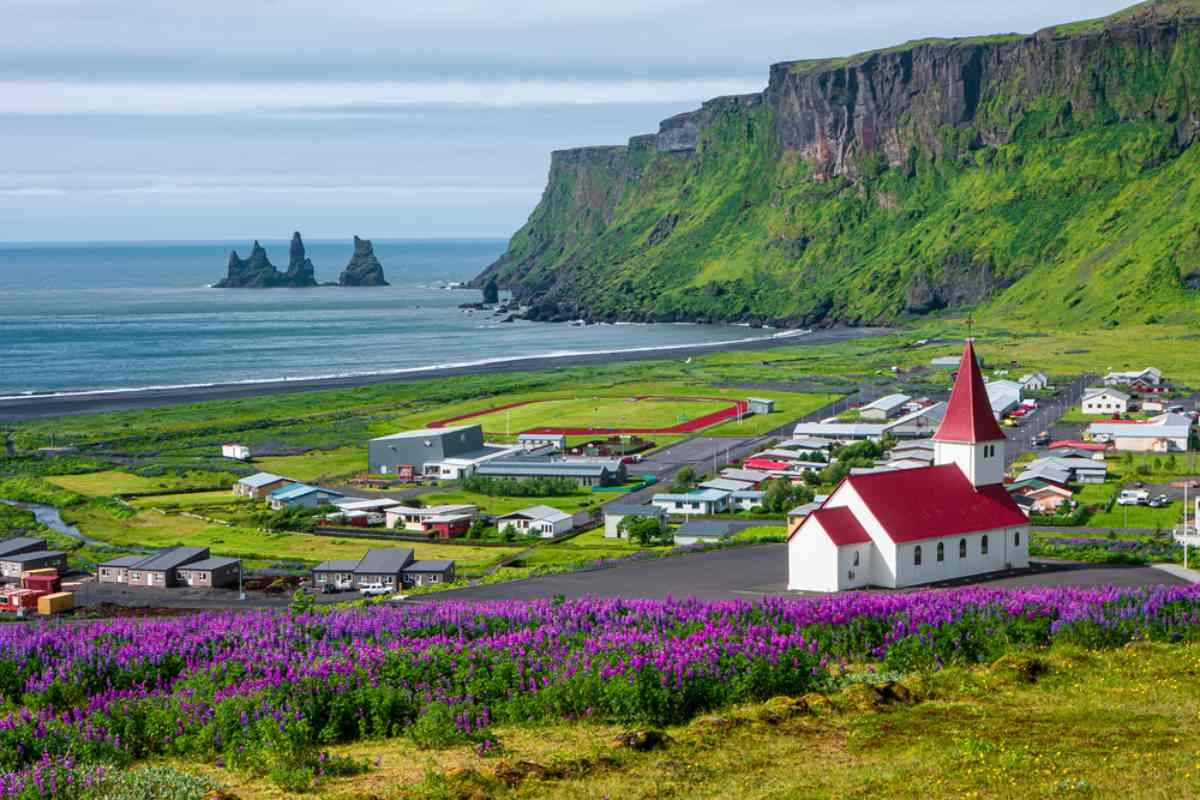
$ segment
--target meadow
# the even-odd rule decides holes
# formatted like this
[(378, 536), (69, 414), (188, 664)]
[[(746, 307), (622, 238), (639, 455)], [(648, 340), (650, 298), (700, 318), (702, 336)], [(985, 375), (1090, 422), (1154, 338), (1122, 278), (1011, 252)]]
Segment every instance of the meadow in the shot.
[[(971, 588), (891, 594), (859, 593), (815, 600), (697, 601), (601, 600), (422, 604), (322, 611), (204, 613), (175, 618), (125, 618), (61, 624), (46, 622), (0, 628), (0, 690), (9, 704), (0, 722), (0, 795), (43, 798), (51, 781), (62, 798), (97, 797), (88, 785), (136, 765), (167, 762), (266, 797), (326, 793), (336, 786), (361, 792), (396, 737), (404, 746), (387, 752), (391, 774), (425, 768), (418, 785), (378, 787), (394, 797), (466, 797), (492, 794), (420, 794), (464, 777), (520, 787), (496, 760), (566, 722), (574, 732), (553, 742), (554, 749), (577, 747), (593, 732), (636, 726), (628, 748), (611, 762), (593, 749), (589, 764), (551, 763), (567, 778), (599, 769), (606, 781), (638, 783), (647, 777), (632, 751), (676, 745), (647, 726), (706, 732), (707, 747), (734, 741), (728, 731), (751, 722), (740, 708), (759, 704), (752, 720), (769, 726), (808, 721), (865, 754), (878, 745), (914, 776), (934, 767), (886, 745), (895, 726), (874, 715), (886, 706), (895, 706), (906, 739), (948, 761), (976, 758), (968, 771), (945, 774), (927, 796), (944, 796), (1025, 770), (1049, 786), (1062, 778), (1106, 782), (1128, 780), (1105, 759), (1017, 746), (1018, 709), (1034, 708), (1054, 728), (1022, 733), (1041, 744), (1079, 720), (1095, 719), (1068, 735), (1072, 744), (1121, 727), (1120, 749), (1164, 750), (1178, 714), (1194, 713), (1198, 691), (1175, 673), (1171, 684), (1109, 680), (1102, 685), (1119, 688), (1100, 706), (1097, 687), (1086, 688), (1070, 667), (1120, 663), (1123, 679), (1135, 664), (1104, 652), (1154, 653), (1161, 661), (1135, 665), (1147, 675), (1160, 675), (1169, 664), (1195, 664), (1200, 627), (1200, 587), (1003, 590)], [(1007, 689), (1031, 690), (1049, 672), (1043, 688), (1077, 695), (1067, 713), (1054, 704), (1011, 703)], [(727, 796), (744, 779), (717, 768), (730, 754), (697, 754), (715, 769), (713, 796)], [(817, 760), (828, 747), (823, 736), (775, 737)], [(475, 775), (429, 768), (444, 750), (466, 757)], [(775, 782), (817, 780), (814, 769), (780, 770), (777, 762), (768, 777)], [(754, 735), (754, 769), (767, 772), (768, 736)], [(820, 763), (828, 781), (862, 781), (840, 765)], [(394, 764), (395, 753), (411, 748), (431, 755)], [(838, 721), (825, 712), (850, 707), (864, 713)], [(1143, 714), (1114, 716), (1113, 705), (1143, 709)], [(946, 737), (946, 719), (959, 734)]]

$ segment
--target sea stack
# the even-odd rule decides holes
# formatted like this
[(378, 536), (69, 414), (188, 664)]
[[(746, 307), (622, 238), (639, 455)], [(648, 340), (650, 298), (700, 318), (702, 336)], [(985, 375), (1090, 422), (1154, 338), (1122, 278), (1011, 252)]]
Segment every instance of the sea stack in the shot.
[(499, 303), (499, 291), (497, 281), (494, 275), (489, 277), (482, 290), (483, 297), (482, 303), (491, 305)]
[(315, 279), (313, 263), (305, 255), (305, 249), (299, 232), (295, 232), (291, 241), (289, 265), (286, 272), (281, 272), (272, 265), (264, 249), (257, 240), (253, 243), (249, 258), (241, 260), (236, 251), (231, 251), (228, 263), (226, 278), (215, 284), (215, 288), (256, 288), (309, 287), (318, 285)]
[(346, 267), (339, 276), (338, 285), (348, 287), (371, 286), (386, 286), (390, 284), (385, 280), (382, 266), (374, 253), (371, 241), (354, 236), (354, 252)]

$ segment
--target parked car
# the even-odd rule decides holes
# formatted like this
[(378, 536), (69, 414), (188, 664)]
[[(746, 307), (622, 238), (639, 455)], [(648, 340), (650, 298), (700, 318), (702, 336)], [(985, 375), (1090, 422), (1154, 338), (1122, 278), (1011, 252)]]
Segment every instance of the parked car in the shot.
[(1149, 493), (1145, 491), (1129, 490), (1123, 490), (1118, 496), (1117, 501), (1117, 505), (1127, 506), (1132, 505), (1141, 505), (1149, 502), (1150, 498)]
[(360, 588), (360, 593), (365, 596), (379, 596), (391, 594), (393, 590), (390, 586), (386, 586), (381, 583), (371, 583), (369, 584), (363, 584)]
[(1155, 508), (1160, 508), (1169, 505), (1170, 501), (1166, 494), (1161, 494), (1156, 496), (1155, 496), (1149, 500), (1149, 506)]
[(1048, 432), (1044, 431), (1035, 436), (1032, 443), (1036, 446), (1041, 447), (1047, 446), (1051, 442), (1051, 438)]

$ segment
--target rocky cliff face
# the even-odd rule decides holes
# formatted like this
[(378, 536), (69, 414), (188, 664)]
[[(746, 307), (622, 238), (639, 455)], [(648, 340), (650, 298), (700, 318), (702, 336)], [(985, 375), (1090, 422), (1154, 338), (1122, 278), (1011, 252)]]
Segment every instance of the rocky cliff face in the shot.
[(231, 251), (227, 269), (227, 276), (216, 284), (215, 288), (249, 288), (310, 287), (318, 285), (314, 273), (314, 264), (305, 256), (305, 249), (299, 232), (294, 232), (290, 247), (288, 269), (282, 272), (275, 268), (258, 241), (254, 241), (249, 258), (242, 260), (235, 251)]
[(385, 286), (389, 285), (385, 279), (382, 266), (374, 254), (372, 243), (368, 240), (354, 236), (354, 252), (346, 267), (339, 276), (338, 282), (339, 286)]
[[(1200, 127), (1200, 1), (1159, 0), (1101, 20), (1051, 28), (1035, 34), (924, 41), (842, 59), (775, 64), (763, 93), (716, 99), (664, 121), (656, 134), (635, 137), (626, 145), (554, 152), (544, 196), (503, 256), (476, 280), (479, 286), (491, 275), (544, 318), (733, 319), (796, 323), (892, 321), (909, 314), (983, 303), (1001, 306), (1010, 314), (1054, 298), (1069, 303), (1075, 319), (1110, 322), (1147, 302), (1115, 302), (1109, 285), (1146, 283), (1157, 305), (1178, 303), (1192, 270), (1180, 249), (1199, 201), (1182, 189), (1194, 176), (1193, 142)], [(1039, 279), (1063, 284), (1058, 295), (1038, 289)], [(1137, 211), (1127, 207), (1132, 196), (1142, 197)]]

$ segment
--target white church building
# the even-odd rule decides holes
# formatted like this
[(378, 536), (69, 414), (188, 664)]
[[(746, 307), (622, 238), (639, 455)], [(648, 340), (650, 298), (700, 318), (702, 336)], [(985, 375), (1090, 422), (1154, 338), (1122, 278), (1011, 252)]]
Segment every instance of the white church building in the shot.
[(967, 342), (942, 423), (933, 437), (935, 462), (931, 466), (846, 477), (822, 505), (791, 532), (788, 541), (789, 590), (831, 592), (864, 587), (905, 587), (1028, 565), (1028, 521), (1003, 486), (1006, 439), (994, 416), (971, 342)]

